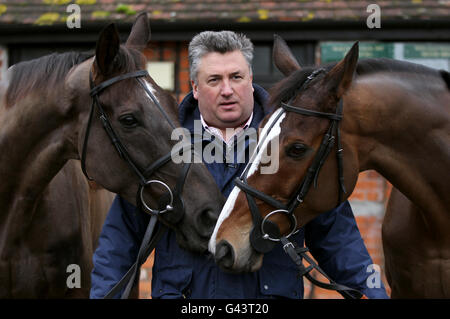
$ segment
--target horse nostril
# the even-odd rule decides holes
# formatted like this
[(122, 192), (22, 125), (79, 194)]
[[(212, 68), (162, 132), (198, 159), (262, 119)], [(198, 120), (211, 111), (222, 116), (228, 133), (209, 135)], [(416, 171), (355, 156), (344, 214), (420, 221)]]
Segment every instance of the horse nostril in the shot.
[(231, 269), (234, 263), (234, 251), (232, 246), (226, 241), (222, 240), (217, 244), (216, 248), (215, 259), (217, 264), (221, 267), (227, 269)]
[(199, 233), (202, 237), (210, 238), (213, 232), (215, 225), (217, 221), (217, 216), (213, 210), (209, 209), (204, 209), (199, 215), (197, 221), (197, 229)]

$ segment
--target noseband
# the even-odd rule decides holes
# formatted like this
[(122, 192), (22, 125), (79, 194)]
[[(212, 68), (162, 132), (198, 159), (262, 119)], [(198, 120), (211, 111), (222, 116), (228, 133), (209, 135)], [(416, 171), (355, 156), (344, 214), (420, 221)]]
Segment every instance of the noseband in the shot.
[[(331, 121), (330, 125), (322, 140), (322, 142), (300, 185), (289, 201), (285, 204), (249, 185), (247, 181), (247, 177), (251, 162), (251, 160), (239, 178), (235, 178), (235, 184), (245, 193), (252, 216), (253, 222), (253, 228), (250, 235), (250, 242), (252, 246), (256, 251), (264, 254), (272, 250), (276, 243), (281, 240), (281, 234), (277, 225), (268, 219), (278, 213), (286, 216), (290, 222), (290, 229), (288, 234), (283, 238), (288, 238), (297, 232), (297, 220), (294, 213), (297, 208), (304, 200), (313, 182), (315, 187), (317, 187), (317, 180), (321, 168), (335, 144), (337, 141), (337, 145), (336, 156), (337, 154), (339, 191), (338, 202), (341, 203), (342, 193), (346, 193), (344, 184), (343, 167), (342, 163), (343, 159), (339, 125), (342, 118), (343, 106), (343, 101), (340, 99), (335, 113), (325, 113), (297, 107), (290, 105), (295, 96), (287, 103), (281, 102), (282, 109), (267, 131), (268, 133), (284, 112), (293, 112), (305, 116), (309, 116), (325, 118)], [(276, 208), (263, 218), (256, 204), (255, 197)], [(326, 71), (323, 69), (318, 69), (310, 74), (299, 90), (300, 91), (319, 74)]]
[[(185, 163), (182, 169), (182, 173), (179, 177), (173, 190), (164, 182), (159, 180), (146, 178), (146, 176), (152, 176), (157, 170), (170, 161), (171, 157), (171, 151), (154, 162), (147, 168), (143, 171), (131, 156), (113, 128), (110, 121), (99, 100), (100, 93), (105, 89), (118, 82), (126, 79), (135, 78), (136, 80), (146, 92), (170, 125), (175, 129), (175, 126), (156, 98), (143, 82), (141, 77), (149, 76), (147, 70), (139, 70), (114, 77), (95, 86), (92, 77), (92, 72), (89, 76), (90, 84), (90, 95), (92, 98), (92, 103), (83, 144), (81, 161), (82, 171), (89, 180), (92, 180), (87, 173), (86, 168), (87, 145), (94, 114), (95, 108), (97, 108), (102, 125), (120, 157), (124, 160), (139, 179), (139, 186), (136, 198), (136, 202), (138, 206), (151, 215), (159, 215), (170, 211), (171, 213), (164, 218), (171, 223), (176, 223), (180, 221), (184, 214), (184, 205), (181, 196), (182, 191), (185, 180), (190, 167), (190, 163)], [(161, 196), (158, 202), (158, 208), (152, 208), (145, 202), (143, 192), (145, 187), (153, 184), (157, 184), (163, 186), (167, 192)], [(181, 147), (176, 152), (189, 150), (193, 151), (191, 145), (187, 147)]]

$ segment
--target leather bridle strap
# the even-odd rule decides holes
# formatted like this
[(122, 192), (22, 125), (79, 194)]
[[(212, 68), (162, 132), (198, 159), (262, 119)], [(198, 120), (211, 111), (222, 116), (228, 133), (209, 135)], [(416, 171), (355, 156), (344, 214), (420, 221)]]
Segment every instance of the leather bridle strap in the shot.
[[(168, 185), (162, 181), (146, 179), (146, 176), (151, 176), (162, 166), (170, 161), (172, 152), (169, 152), (150, 165), (147, 169), (143, 170), (135, 163), (113, 128), (110, 121), (99, 100), (99, 94), (105, 89), (117, 82), (127, 79), (135, 78), (174, 130), (176, 127), (150, 89), (139, 77), (149, 76), (146, 70), (140, 70), (117, 76), (105, 81), (94, 87), (94, 82), (92, 77), (92, 73), (89, 74), (92, 102), (84, 138), (81, 160), (82, 171), (89, 180), (93, 180), (87, 175), (86, 166), (87, 145), (96, 106), (104, 129), (121, 158), (129, 165), (131, 169), (139, 178), (139, 185), (136, 202), (140, 205), (144, 205), (150, 212), (151, 217), (138, 253), (137, 260), (119, 282), (111, 290), (104, 298), (112, 298), (121, 290), (125, 287), (124, 291), (120, 298), (127, 298), (133, 286), (137, 279), (137, 274), (142, 264), (156, 245), (166, 227), (167, 226), (159, 225), (156, 234), (154, 234), (157, 223), (157, 219), (160, 214), (170, 211), (167, 218), (170, 218), (172, 223), (176, 223), (180, 221), (184, 214), (184, 204), (181, 196), (182, 190), (191, 164), (185, 164), (181, 175), (178, 179), (174, 190), (172, 191)], [(152, 209), (144, 202), (143, 195), (143, 189), (147, 186), (156, 183), (166, 188), (167, 192), (159, 198), (159, 209)], [(184, 152), (188, 147), (182, 146)], [(188, 145), (190, 150), (192, 150), (192, 145)], [(171, 196), (167, 202), (167, 195)], [(180, 147), (176, 152), (182, 151)]]
[(243, 190), (246, 194), (250, 195), (259, 199), (265, 202), (273, 207), (277, 209), (289, 209), (286, 205), (270, 196), (262, 192), (251, 186), (245, 181), (244, 181), (237, 177), (234, 181), (236, 186)]
[[(138, 177), (141, 185), (145, 185), (146, 182), (145, 173), (142, 173), (142, 169), (133, 161), (126, 148), (121, 142), (111, 125), (106, 113), (103, 109), (99, 100), (98, 101), (98, 96), (103, 90), (117, 82), (131, 78), (136, 78), (137, 82), (140, 84), (152, 101), (157, 107), (166, 120), (173, 129), (176, 129), (175, 125), (164, 110), (159, 102), (153, 94), (142, 81), (139, 77), (148, 76), (148, 72), (145, 70), (140, 70), (138, 71), (132, 72), (114, 77), (99, 84), (91, 89), (90, 94), (92, 98), (92, 103), (84, 139), (81, 161), (82, 171), (89, 180), (92, 180), (87, 173), (86, 167), (87, 145), (95, 107), (96, 106), (99, 111), (102, 124), (105, 130), (119, 154), (128, 164)], [(92, 73), (90, 73), (89, 78), (91, 87), (94, 85), (92, 77)], [(168, 155), (168, 159), (170, 159), (170, 152)], [(153, 163), (152, 166), (157, 168)], [(166, 163), (167, 161), (167, 155), (166, 157)]]
[[(128, 152), (118, 138), (111, 126), (107, 116), (98, 100), (98, 94), (106, 88), (117, 82), (127, 79), (140, 77), (149, 75), (146, 70), (141, 70), (133, 72), (120, 75), (107, 80), (94, 87), (94, 83), (91, 71), (89, 74), (89, 80), (91, 89), (90, 94), (92, 98), (92, 102), (84, 139), (81, 160), (81, 165), (84, 175), (90, 180), (92, 180), (87, 173), (86, 167), (87, 145), (91, 129), (95, 106), (97, 106), (100, 113), (100, 119), (105, 130), (119, 154), (128, 163), (139, 178), (142, 184), (145, 180), (145, 179), (140, 170), (130, 157)], [(144, 90), (149, 91), (140, 81), (139, 83), (143, 86)]]
[[(339, 128), (338, 125), (342, 117), (343, 101), (339, 100), (336, 113), (326, 113), (294, 107), (282, 102), (282, 106), (286, 111), (308, 116), (320, 117), (330, 119), (331, 123), (313, 160), (307, 171), (306, 175), (299, 187), (292, 198), (287, 205), (264, 193), (251, 186), (247, 182), (245, 175), (235, 179), (235, 185), (241, 189), (246, 193), (247, 198), (254, 221), (261, 219), (259, 211), (253, 202), (252, 197), (258, 198), (276, 209), (280, 209), (287, 210), (288, 214), (293, 214), (298, 205), (302, 203), (308, 192), (312, 183), (317, 187), (317, 181), (320, 170), (332, 149), (335, 145), (335, 140), (339, 141), (337, 155), (338, 165), (339, 183), (340, 189), (345, 193), (342, 162), (342, 150), (340, 142)], [(341, 191), (339, 191), (339, 197), (338, 201), (340, 204), (341, 198)]]
[(287, 111), (294, 112), (306, 116), (320, 117), (329, 119), (331, 123), (322, 140), (322, 142), (312, 162), (307, 171), (306, 175), (297, 191), (295, 192), (296, 196), (292, 198), (289, 204), (289, 212), (293, 212), (304, 199), (309, 191), (311, 185), (314, 181), (314, 187), (317, 187), (318, 176), (323, 165), (329, 154), (335, 145), (336, 140), (337, 142), (337, 155), (338, 177), (339, 186), (338, 197), (338, 205), (341, 201), (342, 193), (346, 193), (344, 184), (343, 167), (343, 158), (339, 124), (343, 117), (342, 115), (343, 109), (343, 100), (341, 99), (337, 103), (336, 113), (325, 113), (291, 106), (285, 103), (282, 103), (282, 107)]
[[(321, 288), (329, 290), (334, 290), (338, 292), (346, 299), (359, 299), (363, 297), (363, 294), (357, 290), (335, 282), (323, 271), (315, 261), (306, 254), (309, 251), (307, 247), (299, 247), (295, 242), (290, 240), (285, 237), (281, 237), (281, 241), (284, 250), (293, 261), (296, 265), (299, 270), (299, 275), (304, 276), (311, 282)], [(313, 277), (310, 273), (314, 269), (317, 271), (327, 279), (330, 283), (321, 282)], [(305, 267), (302, 262), (302, 258), (306, 260), (309, 264), (309, 266)]]
[[(162, 236), (167, 228), (166, 226), (160, 223), (157, 224), (157, 215), (152, 215), (143, 238), (135, 263), (131, 266), (127, 272), (121, 279), (103, 298), (106, 299), (111, 299), (115, 297), (121, 290), (125, 288), (121, 296), (121, 299), (126, 299), (128, 298), (132, 288), (137, 280), (137, 275), (141, 266), (156, 246), (159, 240)], [(152, 236), (154, 232), (156, 227), (158, 228), (155, 235)]]
[(90, 95), (93, 96), (98, 95), (101, 91), (115, 83), (126, 79), (147, 76), (148, 72), (145, 70), (139, 70), (137, 71), (128, 73), (116, 76), (101, 83), (94, 87), (92, 87), (93, 85), (92, 73), (90, 73), (90, 81), (92, 89), (90, 91)]
[[(306, 254), (307, 248), (300, 248), (288, 238), (295, 233), (297, 222), (294, 213), (296, 209), (304, 200), (312, 184), (317, 188), (318, 175), (330, 152), (337, 144), (337, 158), (339, 190), (338, 195), (338, 206), (341, 201), (342, 193), (346, 193), (343, 172), (343, 158), (339, 124), (343, 117), (343, 102), (342, 98), (338, 101), (335, 113), (327, 113), (293, 106), (289, 104), (294, 98), (287, 103), (282, 102), (281, 106), (285, 112), (292, 112), (305, 116), (324, 118), (330, 120), (330, 124), (314, 157), (301, 183), (287, 205), (249, 185), (247, 181), (248, 166), (240, 177), (235, 179), (235, 185), (245, 193), (253, 221), (253, 227), (250, 233), (250, 243), (254, 250), (264, 254), (274, 248), (276, 241), (281, 241), (284, 249), (300, 270), (300, 274), (305, 276), (313, 283), (325, 289), (337, 290), (346, 298), (361, 298), (362, 294), (358, 291), (336, 283), (328, 277), (324, 271)], [(283, 214), (290, 219), (291, 229), (289, 234), (281, 237), (279, 227), (268, 219), (273, 214)], [(256, 203), (255, 197), (276, 208), (262, 219)], [(316, 269), (329, 280), (330, 284), (320, 282), (308, 274), (312, 269)], [(320, 69), (311, 73), (300, 89), (301, 90), (319, 74), (325, 70)], [(302, 257), (310, 263), (309, 267), (305, 268), (302, 263)]]
[(311, 110), (292, 106), (283, 102), (281, 102), (281, 104), (282, 108), (289, 112), (292, 112), (303, 115), (308, 116), (318, 117), (325, 118), (330, 120), (334, 120), (338, 121), (342, 120), (342, 114), (334, 113), (328, 113)]

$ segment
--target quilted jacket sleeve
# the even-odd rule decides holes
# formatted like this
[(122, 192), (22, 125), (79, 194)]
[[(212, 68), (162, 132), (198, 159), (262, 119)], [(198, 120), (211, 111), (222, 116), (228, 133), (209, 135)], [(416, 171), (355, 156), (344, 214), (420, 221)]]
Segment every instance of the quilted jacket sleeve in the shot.
[(305, 243), (320, 266), (330, 277), (338, 283), (359, 290), (369, 298), (388, 298), (383, 283), (379, 280), (372, 280), (372, 276), (379, 276), (373, 273), (374, 267), (373, 262), (365, 246), (356, 223), (350, 204), (346, 201), (335, 209), (319, 216), (306, 225), (305, 230)]
[(144, 214), (138, 211), (134, 206), (127, 202), (119, 196), (116, 196), (109, 211), (101, 232), (97, 248), (93, 257), (93, 270), (91, 274), (91, 285), (90, 298), (103, 298), (115, 284), (119, 281), (136, 259), (140, 244), (145, 232), (145, 227), (148, 223), (148, 217)]

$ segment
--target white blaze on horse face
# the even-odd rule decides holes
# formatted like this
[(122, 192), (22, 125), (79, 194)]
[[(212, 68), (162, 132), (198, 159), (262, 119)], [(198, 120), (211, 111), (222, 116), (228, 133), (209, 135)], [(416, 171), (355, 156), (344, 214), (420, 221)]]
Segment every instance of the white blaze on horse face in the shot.
[[(248, 168), (247, 178), (255, 173), (260, 165), (262, 156), (270, 142), (274, 140), (278, 143), (278, 138), (281, 131), (281, 123), (286, 114), (282, 108), (281, 108), (274, 112), (262, 130), (261, 135), (260, 133), (261, 138), (255, 151), (258, 153), (251, 155), (250, 161), (248, 165), (252, 165)], [(220, 214), (208, 246), (209, 250), (213, 255), (215, 254), (217, 234), (222, 224), (229, 216), (233, 210), (238, 196), (241, 190), (235, 186), (229, 196)], [(280, 115), (281, 111), (284, 113)], [(274, 155), (278, 157), (278, 154)]]
[(0, 86), (5, 90), (8, 88), (10, 80), (12, 76), (15, 65), (13, 65), (9, 67), (4, 74), (4, 77), (2, 78), (0, 78)]
[[(256, 155), (254, 154), (250, 160), (249, 164), (250, 166), (246, 177), (248, 178), (254, 174), (260, 166), (264, 154), (267, 154), (267, 148), (270, 143), (276, 143), (278, 144), (279, 140), (278, 138), (280, 134), (281, 130), (281, 121), (285, 118), (286, 114), (282, 108), (280, 108), (274, 112), (262, 130), (260, 140), (256, 149)], [(273, 161), (279, 154), (273, 151), (274, 149), (278, 149), (278, 145), (273, 145), (272, 146), (272, 152), (271, 156)]]
[(224, 220), (228, 217), (230, 213), (233, 209), (235, 204), (235, 202), (240, 191), (239, 187), (234, 187), (223, 207), (223, 208), (220, 214), (213, 233), (209, 242), (208, 247), (209, 251), (214, 255), (215, 255), (216, 244), (216, 240), (217, 234), (221, 224), (222, 224)]
[[(159, 104), (159, 101), (156, 96), (156, 92), (157, 93), (155, 89), (150, 83), (145, 80), (144, 81), (145, 85), (147, 88), (153, 95), (158, 102)], [(149, 99), (153, 102), (153, 99), (151, 98), (147, 92), (145, 92)]]

